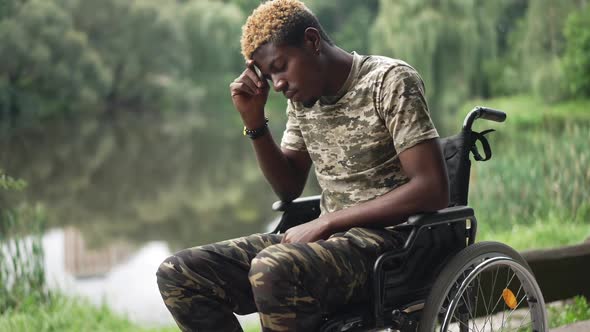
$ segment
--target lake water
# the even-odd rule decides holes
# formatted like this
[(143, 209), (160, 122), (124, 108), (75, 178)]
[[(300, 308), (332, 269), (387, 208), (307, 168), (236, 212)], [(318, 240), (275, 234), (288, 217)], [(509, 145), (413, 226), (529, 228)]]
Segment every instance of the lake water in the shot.
[[(39, 204), (43, 209), (48, 231), (43, 238), (48, 279), (52, 287), (62, 289), (65, 293), (85, 297), (95, 304), (105, 303), (116, 312), (126, 315), (133, 321), (148, 326), (174, 324), (157, 290), (155, 273), (160, 263), (172, 253), (181, 249), (264, 231), (266, 224), (277, 216), (270, 208), (276, 197), (262, 176), (255, 159), (250, 142), (242, 136), (238, 118), (233, 124), (222, 118), (212, 123), (204, 122), (197, 112), (183, 114), (157, 115), (124, 113), (109, 119), (93, 115), (46, 124), (41, 128), (26, 129), (0, 141), (0, 166), (8, 175), (27, 181), (27, 188), (20, 192), (0, 193), (0, 202), (13, 206)], [(272, 129), (275, 137), (281, 137), (282, 126), (279, 118)], [(310, 190), (307, 194), (318, 194), (317, 186), (312, 175)], [(258, 321), (255, 315), (241, 319), (247, 321)]]
[[(68, 232), (63, 229), (52, 229), (43, 236), (43, 245), (45, 252), (45, 260), (46, 270), (49, 286), (54, 289), (59, 289), (67, 294), (85, 298), (97, 306), (105, 303), (115, 312), (128, 317), (131, 321), (144, 326), (154, 326), (175, 325), (173, 320), (163, 303), (157, 288), (155, 273), (161, 262), (172, 253), (168, 245), (162, 241), (153, 241), (145, 243), (135, 250), (131, 251), (127, 257), (113, 266), (100, 276), (77, 277), (68, 271), (66, 253)], [(237, 316), (242, 324), (255, 325), (258, 319), (257, 315)]]

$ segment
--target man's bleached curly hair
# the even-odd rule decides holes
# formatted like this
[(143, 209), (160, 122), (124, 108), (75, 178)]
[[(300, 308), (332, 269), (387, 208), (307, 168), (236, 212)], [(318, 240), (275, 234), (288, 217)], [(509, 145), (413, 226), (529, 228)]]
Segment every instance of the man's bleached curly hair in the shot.
[(319, 31), (322, 38), (330, 44), (333, 44), (321, 26), (317, 18), (301, 1), (295, 0), (273, 0), (264, 2), (256, 8), (248, 18), (242, 29), (241, 46), (242, 54), (246, 60), (251, 59), (253, 53), (261, 46), (269, 42), (275, 43), (277, 45), (285, 45), (298, 46), (302, 43), (305, 30), (309, 27), (314, 27)]

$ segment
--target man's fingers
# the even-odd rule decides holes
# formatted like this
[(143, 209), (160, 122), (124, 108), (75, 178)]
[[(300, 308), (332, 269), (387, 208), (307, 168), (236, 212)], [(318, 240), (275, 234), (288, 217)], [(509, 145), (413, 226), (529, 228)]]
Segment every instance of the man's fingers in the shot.
[[(259, 68), (254, 62), (253, 60), (248, 60), (246, 63), (247, 67), (247, 71), (252, 73), (254, 77), (252, 77), (249, 72), (249, 76), (253, 79), (253, 81), (257, 83), (257, 86), (261, 87), (265, 87), (269, 86), (267, 81), (263, 76), (262, 72)], [(260, 82), (260, 85), (258, 85), (258, 82)]]
[(257, 75), (254, 69), (254, 64), (252, 60), (250, 60), (245, 64), (249, 67), (245, 69), (241, 75), (230, 84), (230, 88), (232, 97), (238, 95), (258, 95), (266, 92), (266, 89), (268, 89), (268, 85), (266, 81)]
[(256, 95), (256, 91), (243, 82), (239, 81), (234, 81), (234, 82), (230, 84), (230, 88), (232, 96), (242, 94)]
[(288, 238), (288, 234), (287, 232), (282, 236), (281, 241), (281, 243), (290, 243), (289, 239)]
[(249, 68), (244, 72), (244, 76), (248, 77), (258, 88), (263, 88), (264, 86), (264, 80), (256, 74), (254, 70)]
[(256, 95), (256, 91), (261, 92), (262, 92), (262, 89), (256, 85), (256, 83), (245, 73), (239, 80), (246, 84), (246, 85), (252, 89), (253, 92), (254, 90)]

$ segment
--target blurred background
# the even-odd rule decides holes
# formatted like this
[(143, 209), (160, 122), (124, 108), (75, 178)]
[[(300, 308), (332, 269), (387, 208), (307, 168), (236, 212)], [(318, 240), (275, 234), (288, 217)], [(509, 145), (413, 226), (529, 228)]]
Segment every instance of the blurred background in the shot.
[[(242, 123), (230, 100), (228, 85), (245, 67), (239, 46), (241, 26), (260, 0), (0, 0), (0, 209), (2, 213), (0, 247), (0, 313), (23, 307), (23, 300), (48, 279), (50, 288), (84, 297), (112, 308), (142, 326), (173, 324), (158, 296), (154, 274), (160, 262), (173, 251), (265, 230), (275, 216), (269, 207), (276, 198), (259, 171), (249, 141), (241, 135)], [(457, 133), (467, 112), (478, 104), (507, 111), (507, 122), (497, 125), (479, 121), (476, 130), (492, 128), (499, 130), (489, 135), (494, 155), (490, 162), (474, 164), (470, 200), (480, 222), (479, 240), (501, 240), (521, 250), (579, 243), (590, 236), (590, 65), (590, 6), (587, 0), (365, 0), (304, 1), (314, 11), (333, 40), (345, 50), (400, 58), (411, 64), (423, 75), (432, 116), (442, 135)], [(286, 118), (284, 97), (271, 93), (266, 110), (275, 139), (280, 139)], [(0, 319), (0, 330), (16, 328), (10, 315)], [(320, 191), (312, 175), (304, 194), (316, 194)], [(44, 291), (37, 301), (57, 296)], [(12, 262), (19, 261), (25, 266), (19, 270)], [(30, 282), (19, 286), (18, 280)]]

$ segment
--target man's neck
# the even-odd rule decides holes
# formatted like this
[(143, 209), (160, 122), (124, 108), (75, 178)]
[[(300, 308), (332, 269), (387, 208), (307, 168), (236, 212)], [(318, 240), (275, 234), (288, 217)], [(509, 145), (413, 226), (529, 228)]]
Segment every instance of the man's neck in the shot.
[(329, 96), (336, 95), (346, 81), (352, 68), (353, 60), (353, 55), (343, 50), (336, 46), (327, 45), (324, 49), (325, 54), (326, 66), (325, 74), (327, 77), (326, 84), (324, 90), (324, 95)]

